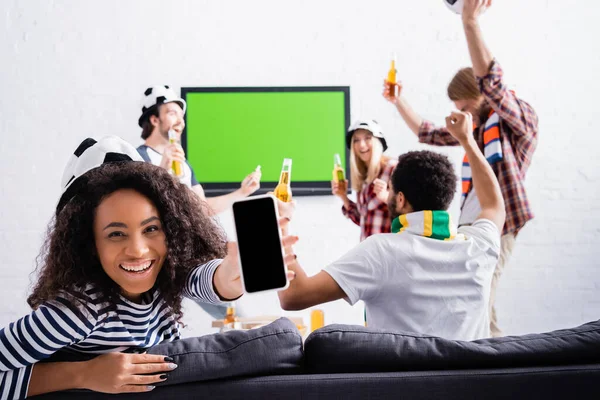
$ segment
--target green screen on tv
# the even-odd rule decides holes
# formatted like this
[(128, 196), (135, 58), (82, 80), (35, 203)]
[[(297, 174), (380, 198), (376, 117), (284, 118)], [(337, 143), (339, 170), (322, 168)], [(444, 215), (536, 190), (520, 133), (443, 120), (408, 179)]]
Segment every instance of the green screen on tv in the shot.
[(238, 188), (241, 181), (260, 164), (262, 173), (261, 194), (276, 187), (284, 158), (292, 158), (291, 182), (294, 195), (329, 194), (332, 175), (334, 154), (340, 154), (343, 168), (347, 171), (345, 134), (349, 121), (349, 87), (271, 87), (265, 88), (182, 88), (182, 96), (187, 101), (186, 128), (183, 142), (188, 161), (194, 170), (197, 179), (208, 194), (222, 194)]

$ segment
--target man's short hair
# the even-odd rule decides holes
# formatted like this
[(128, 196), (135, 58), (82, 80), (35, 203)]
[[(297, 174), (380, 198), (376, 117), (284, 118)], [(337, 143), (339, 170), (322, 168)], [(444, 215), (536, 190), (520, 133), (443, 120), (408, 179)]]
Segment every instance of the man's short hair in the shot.
[(399, 156), (396, 167), (391, 178), (394, 194), (402, 192), (406, 200), (411, 206), (415, 212), (426, 210), (447, 210), (454, 196), (456, 190), (457, 178), (452, 164), (446, 156), (430, 151), (412, 151)]
[(154, 106), (150, 111), (149, 109), (147, 114), (141, 122), (142, 129), (141, 138), (145, 140), (149, 137), (150, 137), (154, 129), (154, 127), (150, 121), (151, 116), (154, 116), (159, 117), (159, 109), (160, 105), (158, 106)]
[(478, 99), (482, 96), (478, 86), (473, 69), (471, 67), (467, 67), (460, 70), (455, 74), (448, 86), (447, 93), (451, 101), (464, 100)]

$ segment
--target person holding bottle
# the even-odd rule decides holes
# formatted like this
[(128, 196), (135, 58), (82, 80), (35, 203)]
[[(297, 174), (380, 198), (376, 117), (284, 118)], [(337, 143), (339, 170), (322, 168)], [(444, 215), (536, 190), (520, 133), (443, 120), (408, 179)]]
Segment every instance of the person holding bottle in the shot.
[[(203, 200), (207, 203), (214, 214), (218, 214), (230, 208), (234, 201), (247, 197), (260, 188), (260, 179), (261, 175), (259, 171), (252, 172), (242, 181), (239, 189), (225, 195), (212, 197), (205, 197), (203, 188), (198, 182), (190, 165), (186, 160), (183, 149), (179, 143), (185, 125), (184, 118), (186, 107), (185, 101), (177, 96), (174, 91), (167, 86), (160, 85), (149, 88), (145, 91), (142, 101), (142, 113), (138, 121), (139, 125), (142, 129), (141, 137), (145, 140), (144, 144), (138, 147), (138, 151), (145, 161), (158, 165), (170, 171), (174, 162), (180, 163), (182, 172), (180, 179), (182, 183), (189, 187)], [(169, 140), (169, 132), (175, 135), (175, 140)]]
[(386, 140), (378, 123), (373, 120), (357, 120), (348, 130), (346, 136), (346, 143), (350, 151), (350, 168), (352, 187), (356, 192), (356, 202), (350, 200), (347, 194), (348, 190), (348, 180), (338, 181), (332, 179), (332, 193), (340, 198), (343, 202), (342, 213), (361, 228), (361, 241), (376, 233), (389, 233), (391, 228), (391, 219), (387, 204), (389, 189), (388, 184), (392, 173), (398, 161), (389, 158), (383, 154), (387, 147)]
[[(296, 257), (287, 267), (296, 274), (288, 288), (277, 293), (283, 310), (296, 311), (344, 298), (351, 306), (362, 300), (366, 307), (370, 326), (376, 329), (391, 330), (466, 341), (490, 337), (489, 303), (492, 276), (500, 254), (500, 235), (505, 219), (505, 208), (497, 178), (474, 138), (471, 114), (463, 112), (452, 112), (446, 119), (446, 128), (465, 150), (471, 163), (474, 186), (481, 204), (481, 210), (473, 224), (456, 228), (447, 210), (455, 196), (457, 179), (453, 166), (447, 156), (431, 151), (412, 151), (401, 155), (392, 174), (388, 204), (393, 220), (391, 233), (374, 235), (368, 238), (313, 276), (308, 276)], [(293, 245), (289, 245), (289, 254), (293, 253)]]
[(280, 202), (288, 203), (292, 201), (291, 179), (291, 175), (292, 159), (288, 158), (284, 158), (283, 164), (278, 184), (274, 190), (273, 194)]
[[(142, 102), (142, 113), (138, 121), (142, 131), (141, 137), (146, 141), (136, 149), (145, 161), (161, 167), (175, 175), (174, 164), (178, 162), (182, 173), (178, 178), (202, 200), (201, 204), (208, 204), (211, 214), (218, 214), (230, 208), (234, 201), (247, 197), (260, 188), (260, 170), (252, 172), (242, 182), (240, 188), (226, 195), (213, 197), (205, 197), (203, 188), (196, 179), (193, 170), (187, 161), (183, 150), (179, 142), (185, 125), (184, 116), (186, 109), (186, 104), (170, 87), (161, 85), (149, 88), (145, 91)], [(226, 306), (205, 303), (199, 300), (195, 302), (206, 312), (214, 318), (221, 319), (226, 316)]]
[[(534, 216), (530, 206), (524, 184), (524, 180), (538, 142), (538, 117), (534, 109), (506, 86), (502, 68), (484, 42), (478, 19), (481, 13), (491, 6), (491, 0), (465, 0), (462, 15), (462, 21), (473, 68), (463, 68), (456, 73), (447, 87), (447, 94), (458, 110), (470, 113), (473, 117), (475, 138), (499, 181), (506, 207), (506, 222), (502, 230), (502, 250), (492, 281), (490, 311), (492, 336), (502, 336), (494, 306), (498, 281), (512, 252), (517, 234)], [(422, 143), (438, 146), (458, 146), (459, 142), (443, 127), (439, 128), (430, 122), (423, 119), (412, 109), (401, 93), (402, 86), (397, 84), (400, 94), (390, 95), (391, 84), (384, 82), (383, 96), (396, 107), (405, 122)], [(472, 179), (470, 161), (466, 156), (463, 161), (461, 210), (459, 226), (472, 225), (481, 209), (481, 205)]]
[[(97, 139), (84, 139), (70, 157), (63, 174), (60, 197), (38, 260), (35, 280), (27, 301), (32, 310), (16, 321), (0, 327), (0, 399), (23, 399), (46, 393), (75, 389), (114, 394), (153, 391), (156, 383), (169, 382), (169, 373), (175, 370), (177, 357), (146, 353), (153, 345), (179, 341), (182, 335), (183, 298), (194, 299), (217, 305), (243, 296), (237, 244), (226, 242), (224, 231), (198, 206), (199, 198), (162, 169), (144, 161), (133, 146), (115, 135)], [(293, 237), (284, 237), (281, 242), (288, 247), (298, 240)], [(97, 397), (90, 393), (72, 394), (77, 398)], [(294, 257), (291, 253), (284, 261), (290, 264)], [(59, 393), (52, 398), (63, 398)]]

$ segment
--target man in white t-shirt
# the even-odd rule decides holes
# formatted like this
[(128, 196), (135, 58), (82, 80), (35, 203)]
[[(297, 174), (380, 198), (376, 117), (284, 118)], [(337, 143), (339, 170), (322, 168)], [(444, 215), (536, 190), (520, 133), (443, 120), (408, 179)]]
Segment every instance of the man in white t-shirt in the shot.
[(393, 218), (392, 233), (373, 235), (315, 276), (309, 277), (296, 262), (288, 267), (297, 273), (288, 289), (279, 293), (281, 305), (285, 310), (297, 310), (343, 298), (353, 305), (360, 300), (365, 301), (368, 325), (375, 328), (424, 334), (459, 340), (472, 340), (489, 337), (489, 304), (491, 281), (500, 251), (500, 234), (505, 218), (504, 204), (497, 179), (473, 138), (471, 114), (455, 111), (446, 120), (447, 129), (463, 146), (471, 162), (473, 181), (482, 210), (472, 225), (455, 229), (446, 210), (452, 201), (456, 187), (456, 176), (447, 157), (430, 151), (410, 152), (399, 157), (398, 164), (392, 175), (389, 208)]
[[(138, 147), (138, 151), (145, 161), (164, 168), (170, 170), (173, 161), (179, 161), (183, 168), (182, 182), (192, 189), (198, 196), (208, 204), (214, 213), (218, 214), (230, 208), (234, 201), (242, 199), (254, 193), (260, 186), (260, 172), (256, 171), (251, 173), (242, 181), (239, 189), (225, 195), (212, 197), (205, 197), (203, 188), (198, 182), (192, 169), (185, 158), (185, 154), (179, 142), (182, 133), (185, 126), (184, 117), (186, 106), (185, 101), (177, 96), (175, 92), (167, 86), (158, 85), (147, 89), (142, 99), (141, 115), (138, 121), (139, 125), (142, 129), (142, 138), (146, 142)], [(176, 143), (170, 143), (168, 135), (169, 130), (173, 131), (177, 137)]]

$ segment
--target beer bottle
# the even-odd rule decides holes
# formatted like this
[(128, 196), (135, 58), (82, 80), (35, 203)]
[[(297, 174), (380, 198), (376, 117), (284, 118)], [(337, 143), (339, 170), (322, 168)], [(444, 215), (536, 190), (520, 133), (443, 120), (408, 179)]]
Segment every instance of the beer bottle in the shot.
[(390, 68), (388, 72), (387, 81), (391, 86), (389, 90), (389, 96), (394, 97), (398, 96), (397, 95), (397, 85), (396, 87), (397, 81), (397, 72), (395, 62), (395, 54), (392, 58)]
[(232, 323), (236, 321), (235, 311), (235, 307), (233, 302), (230, 302), (226, 310), (226, 315), (224, 320), (226, 324), (228, 323)]
[(334, 157), (334, 161), (333, 178), (334, 182), (342, 182), (345, 180), (344, 171), (341, 165), (341, 161), (340, 156), (339, 154), (335, 154)]
[[(181, 163), (178, 161), (172, 161), (171, 170), (170, 172), (177, 177), (181, 177), (183, 174)], [(169, 143), (177, 143), (177, 139), (176, 132), (172, 129), (168, 131), (168, 135)]]
[(311, 324), (310, 328), (311, 332), (312, 332), (324, 326), (324, 313), (321, 309), (316, 309), (311, 312)]
[(279, 182), (274, 191), (275, 197), (284, 202), (290, 202), (292, 199), (292, 193), (290, 183), (291, 177), (291, 173), (292, 159), (284, 158), (283, 164), (280, 177)]

